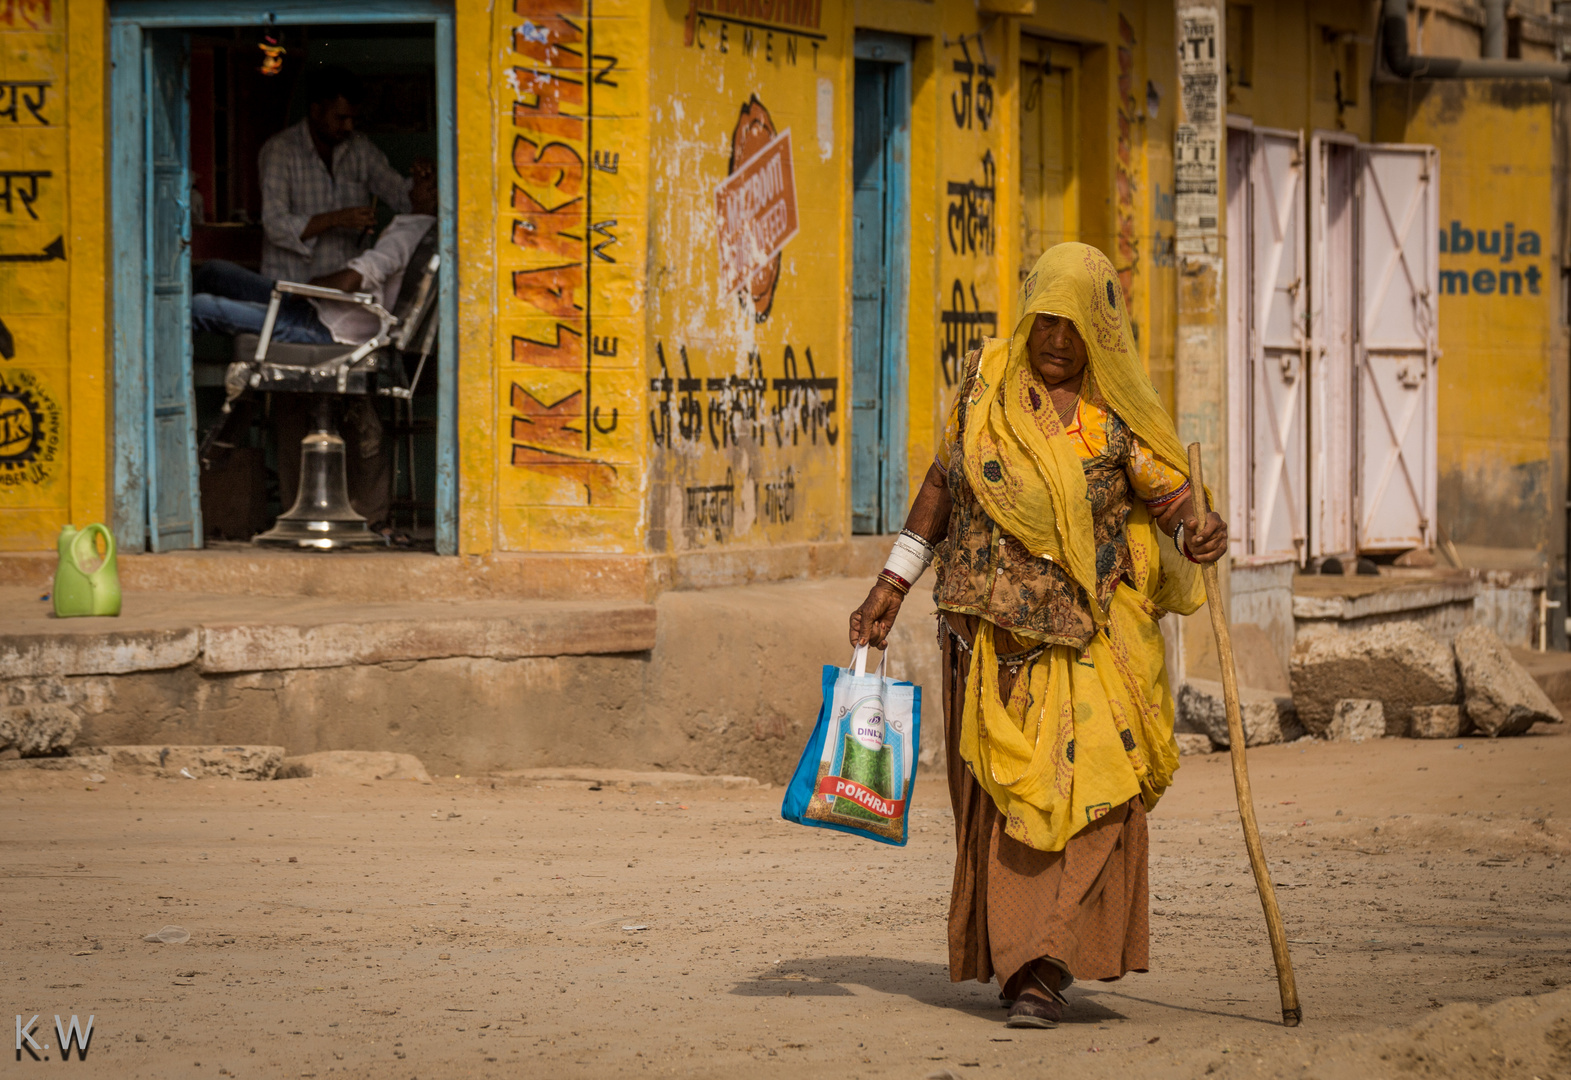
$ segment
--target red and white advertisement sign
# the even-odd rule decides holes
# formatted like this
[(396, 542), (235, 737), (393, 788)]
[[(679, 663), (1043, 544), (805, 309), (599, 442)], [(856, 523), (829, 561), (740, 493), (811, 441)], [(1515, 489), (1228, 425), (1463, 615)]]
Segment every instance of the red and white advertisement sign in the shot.
[(751, 276), (775, 258), (798, 231), (798, 217), (791, 152), (790, 129), (778, 133), (715, 188), (722, 289), (727, 295), (741, 288)]

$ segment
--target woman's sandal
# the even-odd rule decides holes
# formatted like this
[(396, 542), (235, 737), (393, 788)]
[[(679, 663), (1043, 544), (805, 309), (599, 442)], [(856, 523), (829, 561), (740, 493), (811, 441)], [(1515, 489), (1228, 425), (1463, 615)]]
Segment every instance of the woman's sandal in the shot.
[(1013, 1002), (1005, 1022), (1008, 1028), (1032, 1028), (1049, 1029), (1057, 1027), (1067, 1005), (1067, 1000), (1055, 989), (1048, 986), (1031, 967), (1026, 972), (1046, 996), (1045, 999), (1032, 994), (1021, 993)]

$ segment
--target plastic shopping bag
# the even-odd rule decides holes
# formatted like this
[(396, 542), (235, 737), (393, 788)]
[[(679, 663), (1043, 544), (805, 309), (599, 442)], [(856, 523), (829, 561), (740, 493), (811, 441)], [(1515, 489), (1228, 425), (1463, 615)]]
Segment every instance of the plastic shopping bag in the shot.
[(904, 845), (919, 751), (921, 689), (913, 684), (883, 677), (883, 662), (875, 673), (865, 671), (867, 647), (856, 648), (851, 668), (823, 667), (823, 701), (815, 727), (784, 797), (782, 816), (788, 821), (861, 835), (889, 844)]

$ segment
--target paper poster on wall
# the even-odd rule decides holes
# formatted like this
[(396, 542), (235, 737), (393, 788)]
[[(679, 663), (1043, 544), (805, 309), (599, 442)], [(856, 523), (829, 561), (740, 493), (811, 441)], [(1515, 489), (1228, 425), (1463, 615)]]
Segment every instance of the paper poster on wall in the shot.
[(1221, 130), (1220, 99), (1223, 51), (1219, 43), (1218, 10), (1213, 7), (1187, 7), (1178, 11), (1180, 96), (1184, 120), (1175, 129), (1175, 220), (1178, 253), (1208, 251), (1207, 242), (1218, 234), (1218, 222)]
[(789, 129), (777, 134), (767, 110), (754, 95), (743, 109), (733, 136), (733, 150), (730, 173), (715, 189), (722, 292), (728, 296), (748, 284), (756, 315), (761, 321), (769, 314), (779, 270), (779, 255), (799, 229)]

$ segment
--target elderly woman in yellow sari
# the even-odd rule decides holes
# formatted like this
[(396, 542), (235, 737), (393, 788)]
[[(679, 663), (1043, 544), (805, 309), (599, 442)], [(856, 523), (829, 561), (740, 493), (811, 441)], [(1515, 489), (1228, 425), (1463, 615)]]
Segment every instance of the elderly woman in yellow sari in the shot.
[(1168, 611), (1192, 613), (1204, 599), (1196, 564), (1220, 559), (1227, 546), (1226, 524), (1214, 513), (1195, 521), (1183, 447), (1134, 350), (1122, 288), (1108, 257), (1094, 247), (1066, 242), (1044, 253), (1024, 283), (1020, 321), (1011, 339), (991, 339), (967, 358), (964, 377), (939, 450), (883, 572), (850, 623), (852, 644), (883, 645), (907, 592), (935, 558), (946, 743), (958, 848), (949, 919), (950, 974), (953, 981), (999, 979), (1011, 1027), (1054, 1027), (1066, 1006), (1063, 991), (1074, 978), (1108, 980), (1148, 968), (1147, 813), (1171, 783), (1178, 761), (1159, 621)]

